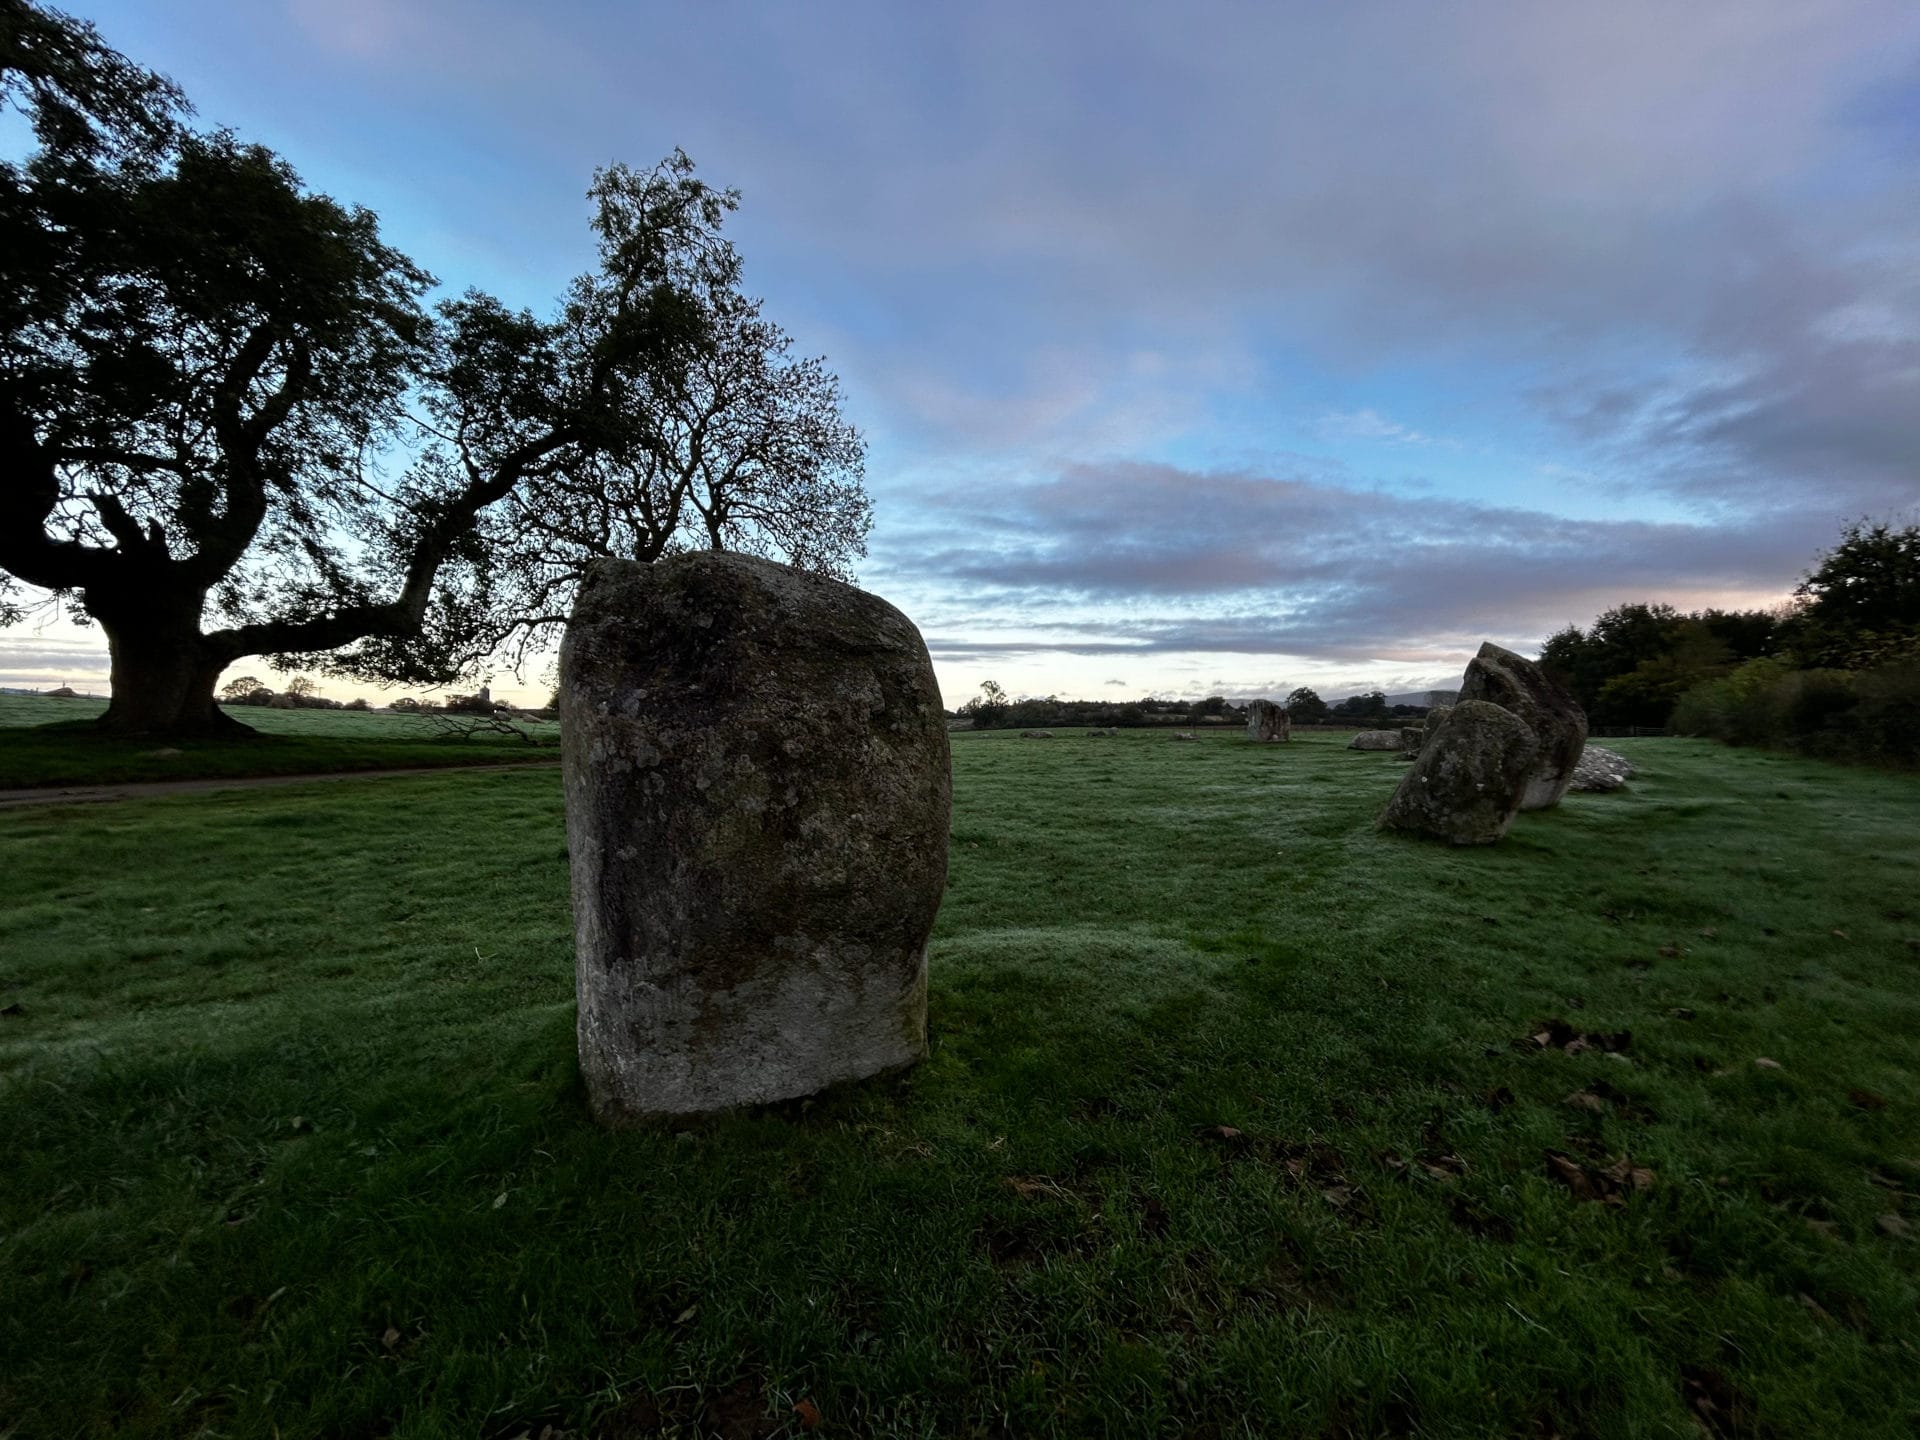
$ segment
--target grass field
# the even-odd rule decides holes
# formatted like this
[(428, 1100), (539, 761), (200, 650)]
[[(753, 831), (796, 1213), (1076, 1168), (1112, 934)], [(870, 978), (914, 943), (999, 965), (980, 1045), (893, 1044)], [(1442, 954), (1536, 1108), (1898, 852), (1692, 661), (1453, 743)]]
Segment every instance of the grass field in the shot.
[(570, 929), (560, 783), (551, 771), (493, 771), (0, 814), (0, 1097), (1, 1435), (446, 1436), (726, 1434), (925, 1435), (1913, 1436), (1920, 1414), (1920, 781), (1675, 740), (1619, 743), (1643, 768), (1631, 790), (1524, 817), (1501, 847), (1462, 852), (1376, 833), (1370, 823), (1402, 767), (1319, 736), (1284, 747), (1138, 733), (1107, 742), (956, 735), (953, 869), (932, 952), (932, 1058), (906, 1077), (669, 1134), (603, 1134), (587, 1119), (574, 1061)]
[(105, 711), (104, 701), (0, 695), (0, 789), (262, 775), (305, 774), (370, 769), (487, 764), (538, 758), (540, 746), (557, 747), (558, 725), (534, 722), (523, 726), (534, 743), (501, 733), (452, 738), (426, 717), (395, 713), (236, 707), (229, 712), (260, 733), (246, 740), (168, 741), (105, 738), (85, 732), (85, 722)]

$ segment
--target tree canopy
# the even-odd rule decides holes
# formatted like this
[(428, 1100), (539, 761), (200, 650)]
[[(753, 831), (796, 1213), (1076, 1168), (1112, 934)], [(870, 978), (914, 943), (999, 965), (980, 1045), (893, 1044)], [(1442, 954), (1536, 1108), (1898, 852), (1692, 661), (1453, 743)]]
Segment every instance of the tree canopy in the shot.
[[(545, 320), (474, 291), (426, 309), (432, 277), (382, 240), (374, 214), (309, 191), (285, 160), (228, 132), (195, 133), (178, 89), (109, 49), (90, 26), (19, 0), (0, 0), (0, 98), (29, 117), (36, 142), (24, 161), (0, 163), (0, 576), (38, 588), (105, 629), (114, 664), (109, 729), (176, 734), (222, 725), (212, 688), (232, 660), (258, 654), (335, 673), (443, 683), (473, 669), (498, 642), (563, 616), (581, 566), (601, 553), (648, 559), (691, 545), (754, 549), (834, 572), (862, 551), (869, 519), (859, 435), (839, 416), (839, 387), (820, 361), (791, 358), (791, 341), (739, 292), (740, 260), (719, 232), (738, 196), (706, 185), (680, 151), (650, 170), (607, 166), (589, 190), (598, 257)], [(0, 623), (21, 615), (18, 588), (0, 593)]]

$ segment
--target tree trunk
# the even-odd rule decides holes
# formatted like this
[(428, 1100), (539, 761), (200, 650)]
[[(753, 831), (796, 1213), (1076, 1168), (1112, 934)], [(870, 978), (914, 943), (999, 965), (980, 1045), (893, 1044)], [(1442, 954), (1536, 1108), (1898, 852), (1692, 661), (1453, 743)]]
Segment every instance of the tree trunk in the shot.
[(201, 634), (199, 596), (187, 605), (149, 594), (147, 605), (132, 614), (97, 615), (109, 640), (111, 659), (111, 702), (96, 727), (111, 734), (179, 738), (253, 734), (253, 730), (226, 714), (215, 702), (214, 689), (231, 656), (213, 650)]

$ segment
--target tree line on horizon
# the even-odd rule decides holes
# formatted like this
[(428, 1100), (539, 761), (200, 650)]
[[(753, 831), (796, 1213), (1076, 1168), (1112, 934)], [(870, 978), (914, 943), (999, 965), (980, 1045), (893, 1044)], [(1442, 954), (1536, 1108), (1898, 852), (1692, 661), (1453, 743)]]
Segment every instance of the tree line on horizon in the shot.
[(1568, 626), (1547, 639), (1538, 659), (1585, 707), (1591, 723), (1606, 726), (1656, 726), (1747, 744), (1773, 745), (1831, 757), (1920, 764), (1920, 525), (1858, 519), (1844, 526), (1836, 543), (1818, 556), (1785, 605), (1768, 610), (1680, 612), (1669, 604), (1629, 603), (1612, 607), (1586, 627)]
[[(1012, 697), (994, 680), (986, 680), (978, 693), (949, 714), (976, 729), (1079, 727), (1209, 726), (1244, 723), (1247, 709), (1218, 694), (1195, 700), (1146, 696), (1132, 701), (1064, 700), (1055, 695)], [(1336, 724), (1362, 726), (1386, 726), (1425, 715), (1429, 707), (1389, 703), (1386, 694), (1376, 688), (1329, 704), (1310, 687), (1297, 687), (1280, 704), (1289, 711), (1294, 725)]]
[(819, 358), (806, 358), (741, 288), (741, 259), (721, 230), (739, 195), (707, 185), (678, 149), (650, 170), (614, 163), (595, 173), (588, 195), (597, 260), (543, 317), (473, 289), (428, 305), (435, 277), (383, 241), (374, 213), (308, 190), (284, 158), (227, 130), (195, 130), (180, 88), (109, 47), (92, 25), (27, 0), (0, 0), (0, 107), (24, 117), (32, 136), (23, 158), (0, 161), (0, 625), (49, 603), (106, 632), (113, 693), (101, 729), (173, 736), (246, 728), (220, 710), (213, 690), (230, 663), (253, 655), (327, 675), (435, 686), (473, 676), (491, 656), (517, 663), (566, 618), (581, 572), (602, 556), (648, 561), (693, 548), (744, 549), (838, 576), (863, 551), (871, 519), (861, 434), (841, 416), (839, 382)]

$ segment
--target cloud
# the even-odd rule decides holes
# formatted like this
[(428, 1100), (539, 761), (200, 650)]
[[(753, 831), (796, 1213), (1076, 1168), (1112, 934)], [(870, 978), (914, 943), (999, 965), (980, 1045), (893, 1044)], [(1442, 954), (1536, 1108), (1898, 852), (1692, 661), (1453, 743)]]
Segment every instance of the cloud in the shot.
[(1780, 600), (1809, 559), (1809, 536), (1833, 534), (1837, 518), (1822, 511), (1785, 512), (1745, 525), (1571, 519), (1537, 511), (1440, 499), (1411, 500), (1314, 478), (1121, 462), (1070, 466), (1048, 480), (1020, 486), (948, 490), (934, 502), (946, 521), (919, 531), (916, 543), (875, 557), (883, 571), (937, 577), (975, 601), (959, 615), (928, 614), (929, 645), (953, 662), (1053, 651), (1082, 655), (1262, 654), (1336, 661), (1386, 660), (1425, 667), (1448, 663), (1488, 637), (1530, 646), (1551, 630), (1624, 600), (1665, 599), (1687, 606), (1772, 604)]

